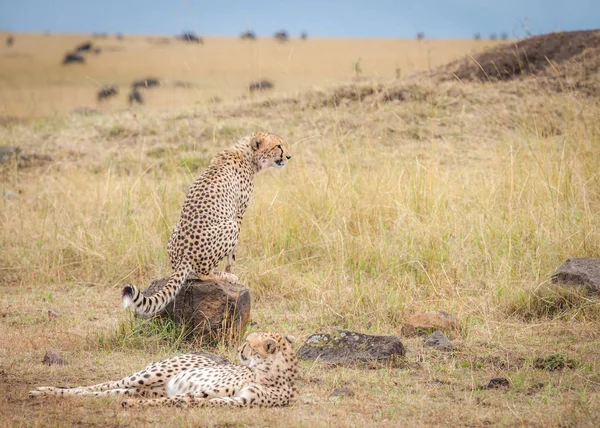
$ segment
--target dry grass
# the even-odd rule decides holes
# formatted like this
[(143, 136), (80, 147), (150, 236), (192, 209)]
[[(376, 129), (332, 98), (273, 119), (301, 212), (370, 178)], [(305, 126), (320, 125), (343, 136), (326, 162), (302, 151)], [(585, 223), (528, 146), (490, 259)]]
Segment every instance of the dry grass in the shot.
[[(2, 189), (18, 192), (17, 198), (1, 198), (0, 270), (2, 343), (0, 350), (0, 410), (8, 424), (41, 426), (65, 424), (238, 425), (340, 425), (344, 426), (459, 425), (596, 426), (600, 423), (599, 303), (588, 295), (559, 291), (547, 282), (553, 270), (568, 257), (600, 255), (600, 105), (571, 92), (555, 94), (524, 81), (493, 85), (417, 82), (376, 82), (388, 91), (407, 90), (412, 94), (406, 101), (354, 100), (365, 84), (336, 91), (340, 99), (334, 108), (323, 93), (226, 103), (222, 106), (205, 103), (169, 110), (106, 111), (89, 116), (58, 114), (0, 128), (0, 142), (21, 147), (24, 153), (50, 154), (52, 162), (19, 169), (15, 163), (2, 165)], [(212, 155), (244, 133), (263, 128), (288, 137), (294, 156), (287, 168), (259, 175), (254, 201), (246, 217), (239, 247), (237, 272), (253, 294), (253, 329), (292, 333), (301, 339), (316, 330), (343, 327), (376, 334), (400, 334), (403, 321), (416, 312), (443, 308), (460, 318), (461, 332), (451, 334), (457, 350), (446, 354), (424, 348), (421, 337), (403, 338), (409, 350), (406, 367), (368, 370), (333, 368), (303, 362), (297, 402), (291, 408), (241, 411), (154, 409), (150, 411), (122, 411), (117, 399), (28, 400), (26, 393), (32, 386), (88, 384), (125, 375), (151, 361), (190, 348), (168, 328), (149, 335), (130, 330), (118, 333), (130, 320), (119, 308), (119, 288), (126, 282), (144, 284), (169, 272), (165, 245), (171, 227), (177, 220), (185, 190)], [(69, 365), (49, 368), (39, 363), (50, 346), (63, 350)], [(570, 362), (563, 370), (545, 371), (535, 361), (556, 354)], [(507, 377), (512, 384), (509, 390), (482, 390), (491, 377)], [(328, 398), (333, 387), (352, 388), (357, 395), (337, 400)], [(242, 87), (254, 69), (249, 66), (234, 86)], [(319, 83), (340, 78), (322, 71), (315, 78)], [(219, 346), (213, 351), (233, 358), (232, 347)], [(51, 320), (45, 311), (55, 308), (62, 316)]]

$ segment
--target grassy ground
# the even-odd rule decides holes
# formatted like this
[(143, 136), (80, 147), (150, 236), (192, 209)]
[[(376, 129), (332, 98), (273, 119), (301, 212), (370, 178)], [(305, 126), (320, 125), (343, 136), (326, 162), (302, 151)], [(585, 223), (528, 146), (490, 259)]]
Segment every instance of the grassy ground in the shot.
[[(589, 296), (552, 287), (548, 277), (567, 257), (600, 255), (600, 107), (597, 101), (569, 91), (557, 94), (526, 81), (491, 85), (379, 80), (391, 93), (401, 88), (411, 94), (403, 101), (386, 102), (364, 95), (371, 82), (338, 90), (335, 105), (331, 103), (330, 90), (214, 104), (204, 102), (170, 109), (109, 109), (85, 116), (62, 112), (0, 127), (0, 145), (16, 145), (26, 154), (48, 155), (52, 161), (36, 158), (20, 168), (15, 162), (2, 165), (0, 260), (0, 411), (6, 424), (39, 426), (81, 424), (124, 425), (328, 425), (345, 426), (452, 425), (599, 426), (600, 416), (600, 304)], [(258, 175), (255, 197), (243, 226), (236, 271), (253, 295), (252, 329), (290, 333), (301, 341), (315, 331), (346, 328), (368, 333), (401, 335), (409, 351), (404, 366), (356, 370), (302, 362), (298, 401), (290, 408), (234, 411), (159, 409), (122, 411), (118, 399), (29, 400), (26, 391), (38, 385), (80, 385), (118, 378), (152, 361), (193, 348), (166, 331), (148, 335), (119, 331), (130, 319), (119, 307), (119, 290), (125, 282), (144, 284), (169, 272), (165, 245), (190, 183), (214, 154), (243, 134), (263, 128), (289, 138), (294, 157), (285, 169)], [(449, 333), (457, 349), (443, 354), (423, 346), (421, 337), (403, 337), (402, 324), (415, 312), (445, 308), (460, 319), (461, 331)], [(50, 347), (62, 350), (68, 365), (47, 367), (40, 360)], [(491, 377), (507, 377), (511, 389), (483, 390)], [(354, 390), (354, 397), (329, 398), (336, 386)], [(233, 348), (220, 345), (210, 351), (233, 358)], [(561, 358), (568, 363), (563, 369), (551, 370)], [(47, 309), (57, 310), (59, 318), (49, 317)], [(560, 354), (541, 364), (538, 359)]]

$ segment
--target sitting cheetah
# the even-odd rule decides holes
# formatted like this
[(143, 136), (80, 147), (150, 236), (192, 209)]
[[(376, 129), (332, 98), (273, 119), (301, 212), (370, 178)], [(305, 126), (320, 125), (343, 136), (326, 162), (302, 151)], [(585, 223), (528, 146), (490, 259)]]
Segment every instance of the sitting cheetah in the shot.
[[(181, 219), (174, 229), (167, 246), (169, 257), (174, 271), (164, 288), (150, 297), (144, 295), (132, 284), (125, 286), (122, 292), (122, 303), (125, 308), (131, 305), (137, 314), (151, 316), (159, 312), (175, 297), (190, 274), (196, 274), (201, 280), (210, 279), (220, 279), (237, 283), (237, 277), (230, 272), (236, 257), (234, 252), (238, 239), (242, 220), (249, 203), (253, 190), (253, 178), (257, 172), (270, 167), (282, 168), (291, 157), (282, 138), (274, 134), (261, 132), (252, 134), (241, 139), (235, 146), (216, 155), (207, 168), (190, 188), (182, 208)], [(225, 272), (216, 271), (218, 264), (227, 257)]]
[(229, 406), (238, 407), (250, 406), (267, 407), (286, 406), (295, 394), (294, 382), (297, 376), (297, 357), (291, 345), (295, 337), (288, 335), (284, 337), (274, 333), (251, 333), (237, 350), (242, 365), (219, 362), (217, 358), (204, 354), (195, 353), (173, 357), (151, 364), (142, 370), (118, 381), (107, 382), (95, 385), (70, 388), (52, 387), (39, 387), (29, 393), (30, 397), (43, 396), (100, 395), (138, 395), (161, 398), (131, 400), (122, 402), (124, 407), (174, 405), (180, 407), (194, 406), (205, 407)]

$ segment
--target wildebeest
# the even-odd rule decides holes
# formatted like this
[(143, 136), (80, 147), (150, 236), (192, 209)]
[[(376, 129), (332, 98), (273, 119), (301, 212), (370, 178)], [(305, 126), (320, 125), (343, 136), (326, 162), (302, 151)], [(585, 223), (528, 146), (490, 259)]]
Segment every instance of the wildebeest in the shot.
[(201, 37), (197, 36), (192, 32), (185, 32), (181, 34), (182, 35), (175, 37), (183, 41), (190, 42), (198, 43), (199, 44), (203, 44), (203, 41)]
[(63, 59), (62, 65), (63, 64), (64, 65), (74, 63), (85, 63), (85, 58), (81, 55), (75, 52), (69, 52), (71, 53), (67, 53)]
[(6, 46), (9, 47), (13, 45), (14, 43), (14, 37), (11, 35), (9, 35), (6, 40)]
[(142, 104), (144, 103), (143, 100), (142, 96), (137, 87), (133, 87), (129, 95), (129, 104), (131, 105), (135, 103)]
[(251, 82), (248, 86), (248, 88), (249, 92), (260, 91), (274, 88), (274, 83), (268, 80), (264, 79), (263, 80)]
[(79, 52), (90, 51), (92, 48), (92, 43), (88, 41), (86, 42), (80, 43), (80, 44), (76, 46), (74, 50), (75, 52)]
[(146, 77), (148, 78), (138, 79), (132, 82), (132, 88), (137, 88), (142, 87), (144, 88), (157, 87), (160, 85), (160, 81), (156, 78), (152, 77)]
[(275, 33), (274, 32), (274, 37), (276, 40), (277, 41), (283, 43), (288, 41), (289, 40), (289, 36), (287, 32), (285, 30), (281, 30)]
[(111, 87), (106, 87), (102, 89), (97, 92), (97, 97), (98, 101), (102, 101), (103, 100), (117, 95), (118, 93), (118, 88), (115, 86), (109, 86)]
[(254, 40), (256, 39), (256, 35), (253, 31), (249, 30), (242, 33), (241, 32), (240, 38), (244, 40)]

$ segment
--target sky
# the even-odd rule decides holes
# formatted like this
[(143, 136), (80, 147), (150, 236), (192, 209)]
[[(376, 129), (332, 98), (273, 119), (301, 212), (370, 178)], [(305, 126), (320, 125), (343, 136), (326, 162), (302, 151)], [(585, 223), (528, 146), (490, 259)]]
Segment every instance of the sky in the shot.
[(293, 37), (304, 31), (311, 37), (386, 37), (397, 38), (414, 37), (417, 32), (423, 32), (427, 38), (469, 38), (479, 32), (484, 38), (493, 33), (519, 37), (525, 36), (524, 27), (532, 34), (540, 34), (549, 32), (600, 28), (600, 0), (366, 0), (100, 0), (0, 0), (0, 30), (8, 31), (78, 33), (106, 32), (110, 33), (175, 35), (187, 30), (202, 35), (236, 35), (251, 28), (258, 36), (270, 36), (276, 31), (284, 29)]

